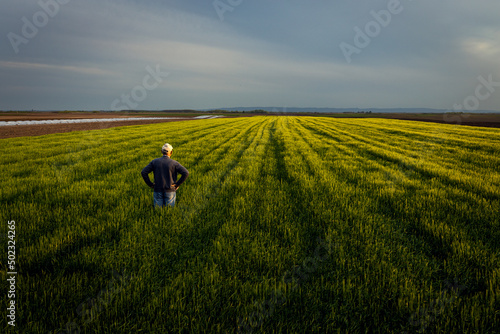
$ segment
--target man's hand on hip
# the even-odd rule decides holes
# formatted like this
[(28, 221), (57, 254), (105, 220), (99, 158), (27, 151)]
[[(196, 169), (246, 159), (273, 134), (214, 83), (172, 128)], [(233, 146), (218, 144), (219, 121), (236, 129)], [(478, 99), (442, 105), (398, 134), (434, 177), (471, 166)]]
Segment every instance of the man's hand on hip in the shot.
[(177, 186), (174, 182), (171, 186), (173, 187), (176, 192), (177, 190), (179, 187), (180, 186)]

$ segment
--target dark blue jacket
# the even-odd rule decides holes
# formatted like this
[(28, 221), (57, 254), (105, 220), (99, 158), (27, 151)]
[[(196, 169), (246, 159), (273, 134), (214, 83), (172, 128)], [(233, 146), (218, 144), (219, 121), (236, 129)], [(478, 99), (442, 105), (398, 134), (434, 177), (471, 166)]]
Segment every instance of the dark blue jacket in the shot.
[[(141, 174), (146, 184), (154, 189), (155, 192), (172, 192), (176, 190), (170, 185), (174, 184), (179, 186), (185, 181), (189, 174), (188, 170), (178, 162), (166, 156), (152, 160), (142, 171)], [(154, 172), (154, 185), (149, 178), (149, 173)], [(181, 174), (181, 178), (177, 182), (178, 173)]]

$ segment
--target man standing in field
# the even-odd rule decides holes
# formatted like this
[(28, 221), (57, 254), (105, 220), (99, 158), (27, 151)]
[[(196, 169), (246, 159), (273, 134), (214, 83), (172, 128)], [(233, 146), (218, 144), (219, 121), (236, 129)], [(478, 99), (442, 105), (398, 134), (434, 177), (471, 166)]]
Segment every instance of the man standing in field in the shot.
[[(170, 158), (172, 154), (173, 148), (170, 144), (166, 143), (162, 148), (163, 157), (152, 160), (142, 171), (141, 174), (146, 184), (150, 187), (154, 189), (154, 207), (164, 207), (167, 205), (174, 207), (176, 199), (176, 191), (183, 182), (185, 181), (189, 174), (188, 170), (178, 162)], [(151, 182), (149, 175), (152, 171), (154, 174), (154, 183)], [(177, 180), (178, 173), (181, 174), (181, 178)]]

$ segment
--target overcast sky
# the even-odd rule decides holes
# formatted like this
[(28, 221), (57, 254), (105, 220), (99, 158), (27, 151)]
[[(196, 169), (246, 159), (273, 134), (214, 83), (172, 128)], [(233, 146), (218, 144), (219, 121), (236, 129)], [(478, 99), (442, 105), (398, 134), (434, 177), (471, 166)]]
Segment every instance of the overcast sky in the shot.
[(458, 104), (470, 109), (500, 110), (500, 0), (357, 0), (196, 0), (2, 0), (0, 7), (0, 110), (84, 110), (209, 108), (243, 106), (369, 108), (414, 107), (449, 109)]

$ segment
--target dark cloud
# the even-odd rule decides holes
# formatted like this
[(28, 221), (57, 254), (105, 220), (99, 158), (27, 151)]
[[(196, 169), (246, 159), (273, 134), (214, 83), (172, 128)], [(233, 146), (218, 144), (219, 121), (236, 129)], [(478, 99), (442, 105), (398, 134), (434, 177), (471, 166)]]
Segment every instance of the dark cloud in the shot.
[[(145, 109), (182, 108), (206, 108), (224, 106), (249, 105), (358, 107), (418, 107), (447, 108), (474, 93), (479, 76), (491, 75), (500, 82), (500, 71), (496, 65), (500, 52), (500, 23), (496, 17), (500, 9), (499, 1), (481, 0), (473, 3), (465, 0), (451, 1), (410, 0), (364, 1), (359, 2), (307, 0), (257, 1), (152, 1), (89, 0), (84, 2), (63, 0), (40, 0), (54, 12), (46, 14), (38, 2), (4, 0), (0, 17), (0, 109), (109, 109), (113, 100), (141, 85), (147, 73), (145, 68), (158, 66), (171, 74), (138, 105)], [(496, 93), (481, 103), (481, 109), (500, 109), (500, 93)], [(355, 51), (346, 58), (345, 47), (348, 43)]]

